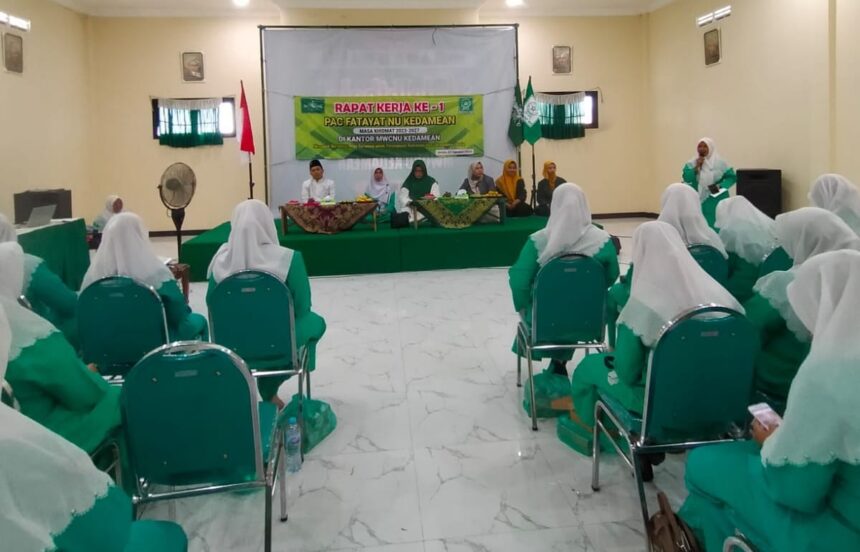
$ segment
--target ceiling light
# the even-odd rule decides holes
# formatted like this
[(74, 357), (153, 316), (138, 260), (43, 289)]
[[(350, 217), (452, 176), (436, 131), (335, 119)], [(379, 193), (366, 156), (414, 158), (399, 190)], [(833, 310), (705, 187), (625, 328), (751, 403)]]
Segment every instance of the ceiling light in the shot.
[(0, 23), (4, 24), (8, 23), (8, 18), (9, 18), (8, 14), (4, 13), (5, 12), (0, 12)]
[(722, 19), (731, 15), (732, 11), (731, 5), (719, 9), (715, 11), (713, 15), (716, 20)]
[(249, 4), (250, 0), (233, 0), (234, 5), (238, 7), (247, 7)]
[(31, 27), (31, 23), (30, 20), (25, 19), (9, 15), (8, 18), (9, 25), (15, 28), (25, 31), (29, 31)]
[(732, 11), (731, 5), (727, 5), (712, 12), (707, 13), (697, 18), (697, 26), (702, 27), (714, 22), (725, 18), (731, 15)]
[(524, 0), (506, 0), (506, 4), (507, 6), (512, 8), (516, 7), (520, 7), (524, 5)]

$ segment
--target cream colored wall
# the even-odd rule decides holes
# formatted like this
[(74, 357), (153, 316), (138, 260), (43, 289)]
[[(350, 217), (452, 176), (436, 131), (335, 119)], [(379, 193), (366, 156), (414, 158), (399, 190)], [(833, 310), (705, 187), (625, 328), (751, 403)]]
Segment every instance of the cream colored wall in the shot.
[(733, 15), (718, 25), (722, 30), (723, 62), (707, 69), (703, 62), (702, 30), (695, 26), (695, 17), (726, 3), (709, 0), (682, 0), (648, 15), (651, 131), (646, 138), (655, 167), (655, 193), (651, 194), (650, 208), (658, 208), (659, 192), (665, 185), (679, 180), (683, 162), (693, 156), (697, 139), (704, 135), (714, 138), (723, 156), (735, 167), (758, 168), (779, 168), (783, 170), (784, 208), (789, 209), (805, 205), (809, 183), (820, 173), (830, 169), (831, 145), (829, 85), (829, 13), (827, 0), (736, 0), (732, 2)]
[(0, 212), (13, 216), (13, 193), (36, 188), (67, 188), (73, 190), (73, 209), (78, 213), (88, 194), (90, 177), (87, 142), (89, 115), (87, 108), (87, 51), (86, 18), (47, 0), (0, 0), (0, 10), (32, 20), (32, 30), (24, 33), (0, 25), (0, 31), (10, 31), (24, 36), (24, 71), (22, 75), (0, 71)]
[(834, 50), (836, 59), (834, 101), (835, 99), (834, 134), (836, 142), (834, 165), (834, 170), (845, 175), (854, 182), (860, 183), (860, 107), (860, 55), (860, 36), (857, 32), (857, 25), (860, 20), (860, 3), (856, 0), (835, 0), (836, 17)]
[[(141, 214), (151, 230), (174, 229), (158, 197), (156, 188), (163, 170), (172, 162), (183, 161), (195, 169), (198, 185), (195, 197), (187, 212), (185, 229), (209, 229), (228, 219), (234, 205), (247, 197), (247, 165), (241, 165), (237, 141), (227, 137), (223, 146), (180, 149), (161, 146), (152, 137), (150, 97), (212, 97), (236, 95), (238, 108), (239, 80), (244, 80), (259, 155), (254, 159), (255, 197), (263, 198), (262, 111), (258, 24), (277, 24), (278, 20), (264, 21), (245, 19), (190, 19), (92, 18), (90, 40), (92, 60), (90, 73), (93, 127), (90, 144), (93, 161), (92, 174), (96, 189), (87, 208), (96, 213), (105, 195), (115, 192), (123, 197), (127, 208)], [(205, 83), (185, 83), (181, 81), (180, 56), (182, 51), (204, 51)]]
[[(591, 208), (594, 213), (642, 212), (649, 203), (650, 162), (645, 149), (641, 147), (647, 130), (645, 113), (646, 109), (647, 45), (645, 41), (645, 26), (641, 17), (561, 17), (553, 18), (482, 19), (482, 23), (519, 22), (519, 58), (520, 78), (524, 93), (530, 75), (536, 91), (574, 91), (601, 88), (604, 102), (599, 105), (599, 129), (587, 130), (584, 139), (558, 141), (541, 140), (535, 145), (536, 179), (540, 180), (543, 160), (555, 160), (560, 175), (584, 188), (588, 195)], [(553, 45), (570, 45), (572, 49), (572, 74), (555, 76), (552, 71), (552, 49)], [(530, 185), (531, 179), (531, 147), (525, 143), (522, 148), (523, 176)]]
[(429, 25), (474, 24), (478, 23), (477, 10), (457, 10), (453, 9), (427, 10), (406, 9), (402, 10), (345, 10), (323, 9), (289, 9), (282, 11), (281, 22), (285, 25), (298, 25), (321, 26), (327, 25), (338, 26), (348, 25), (352, 26), (373, 25)]

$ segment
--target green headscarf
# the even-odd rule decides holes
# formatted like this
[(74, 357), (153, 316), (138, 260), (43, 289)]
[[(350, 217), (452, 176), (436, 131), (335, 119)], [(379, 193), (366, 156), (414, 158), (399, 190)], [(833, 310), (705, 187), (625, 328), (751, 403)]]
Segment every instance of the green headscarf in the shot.
[[(412, 170), (401, 186), (408, 190), (410, 199), (419, 199), (431, 192), (432, 185), (437, 181), (429, 175), (424, 161), (420, 160), (416, 160), (413, 164)], [(420, 167), (425, 175), (420, 179), (415, 177), (415, 170)]]

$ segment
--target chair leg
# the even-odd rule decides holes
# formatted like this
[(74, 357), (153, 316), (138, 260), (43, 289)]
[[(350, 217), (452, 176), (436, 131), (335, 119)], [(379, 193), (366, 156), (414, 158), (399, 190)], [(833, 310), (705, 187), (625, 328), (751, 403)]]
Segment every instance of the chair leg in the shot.
[(517, 346), (517, 387), (520, 388), (522, 387), (521, 376), (522, 354), (522, 348), (519, 330), (517, 330), (517, 336), (516, 340)]
[(591, 486), (593, 491), (597, 492), (600, 490), (599, 477), (600, 447), (599, 441), (600, 431), (600, 414), (602, 410), (601, 403), (598, 401), (595, 405), (593, 434), (592, 457), (593, 464), (592, 467), (592, 481)]
[(533, 431), (538, 431), (534, 383), (533, 364), (531, 350), (526, 346), (528, 373), (528, 381), (529, 385), (532, 428)]
[(638, 491), (643, 522), (644, 534), (646, 548), (646, 552), (651, 551), (650, 541), (648, 532), (649, 518), (647, 503), (643, 479), (642, 478), (640, 458), (636, 447), (631, 444), (631, 448), (630, 452), (633, 463), (634, 476)]
[(307, 399), (310, 400), (311, 398), (311, 372), (306, 370), (305, 371), (306, 394)]
[(285, 444), (284, 442), (279, 453), (280, 459), (278, 469), (280, 504), (281, 511), (280, 516), (280, 521), (285, 523), (288, 519), (287, 501), (286, 474), (285, 459)]
[(121, 453), (118, 442), (115, 441), (113, 444), (114, 454), (114, 474), (117, 487), (121, 489), (123, 488), (122, 479), (123, 475), (122, 468), (122, 462)]
[(265, 507), (264, 540), (264, 552), (271, 552), (272, 546), (272, 525), (271, 521), (272, 513), (272, 489), (268, 481), (267, 482), (265, 492)]

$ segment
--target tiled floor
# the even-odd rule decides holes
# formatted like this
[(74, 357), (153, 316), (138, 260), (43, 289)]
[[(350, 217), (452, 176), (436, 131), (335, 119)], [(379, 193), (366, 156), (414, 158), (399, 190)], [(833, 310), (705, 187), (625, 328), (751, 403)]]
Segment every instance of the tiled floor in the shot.
[[(590, 489), (591, 461), (565, 447), (556, 437), (554, 421), (541, 421), (539, 432), (532, 432), (515, 383), (515, 358), (510, 351), (516, 321), (504, 269), (477, 269), (312, 279), (314, 310), (326, 318), (328, 330), (318, 349), (318, 363), (313, 382), (315, 397), (330, 402), (338, 417), (337, 431), (307, 456), (301, 472), (289, 478), (289, 522), (275, 522), (273, 549), (287, 551), (359, 550), (385, 552), (641, 551), (644, 545), (634, 482), (619, 460), (606, 455), (599, 494)], [(190, 536), (191, 551), (254, 551), (262, 549), (262, 495), (249, 494), (190, 499), (177, 503), (174, 514)], [(677, 506), (683, 498), (683, 457), (671, 457), (656, 470), (655, 485), (648, 485), (653, 509), (655, 488), (664, 489)], [(608, 231), (629, 237), (640, 221), (608, 222)], [(203, 284), (192, 285), (192, 306), (205, 313)], [(168, 507), (149, 509), (147, 516), (168, 518)], [(631, 240), (623, 238), (622, 262), (629, 259)], [(281, 389), (284, 396), (294, 391), (292, 382)]]

